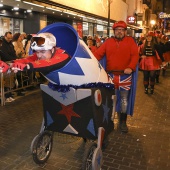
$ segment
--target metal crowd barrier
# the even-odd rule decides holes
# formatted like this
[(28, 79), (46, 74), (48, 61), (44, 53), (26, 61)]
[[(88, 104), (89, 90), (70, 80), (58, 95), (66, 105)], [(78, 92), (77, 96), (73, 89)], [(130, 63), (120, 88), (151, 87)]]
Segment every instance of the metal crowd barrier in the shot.
[(4, 86), (3, 73), (1, 73), (0, 78), (1, 76), (0, 82), (1, 80), (0, 85), (1, 89), (0, 94), (1, 102), (1, 106), (3, 106), (5, 102), (4, 99), (5, 101), (4, 94)]
[[(9, 72), (5, 73), (0, 73), (0, 92), (1, 106), (4, 106), (5, 104), (5, 94), (12, 92), (17, 92), (19, 90), (25, 89), (29, 87), (38, 85), (40, 83), (38, 79), (39, 78), (33, 78), (37, 76), (35, 76), (35, 72), (21, 72), (15, 73), (7, 71)], [(18, 78), (19, 80), (20, 86), (18, 86)], [(9, 88), (8, 89), (6, 92), (5, 88)]]

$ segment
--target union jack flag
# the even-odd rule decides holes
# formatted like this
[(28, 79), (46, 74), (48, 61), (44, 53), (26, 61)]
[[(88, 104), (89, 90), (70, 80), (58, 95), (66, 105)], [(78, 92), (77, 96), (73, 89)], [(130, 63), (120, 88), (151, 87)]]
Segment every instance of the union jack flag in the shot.
[(132, 75), (114, 75), (113, 80), (114, 86), (115, 84), (115, 89), (124, 90), (130, 90), (131, 89), (132, 79)]

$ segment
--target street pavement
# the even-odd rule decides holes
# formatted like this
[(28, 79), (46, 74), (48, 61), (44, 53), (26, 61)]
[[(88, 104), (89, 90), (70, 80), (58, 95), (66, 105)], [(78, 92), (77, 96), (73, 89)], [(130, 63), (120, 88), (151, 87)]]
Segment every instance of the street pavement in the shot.
[[(117, 117), (115, 117), (115, 128), (108, 137), (108, 145), (103, 152), (103, 161), (102, 170), (170, 170), (170, 67), (167, 71), (165, 76), (160, 76), (160, 83), (155, 85), (155, 94), (144, 94), (144, 90), (142, 82), (143, 76), (141, 71), (139, 71), (136, 100), (134, 112), (134, 116), (128, 118), (129, 133), (125, 134), (121, 133), (117, 127)], [(77, 137), (56, 133), (54, 135), (53, 147), (52, 152), (46, 164), (39, 166), (33, 160), (30, 149), (31, 142), (35, 136), (39, 133), (43, 117), (43, 113), (41, 91), (36, 89), (32, 93), (28, 92), (26, 96), (18, 98), (13, 103), (8, 103), (4, 106), (0, 106), (0, 170), (77, 170), (81, 169), (83, 154), (85, 150), (85, 143), (83, 139)]]

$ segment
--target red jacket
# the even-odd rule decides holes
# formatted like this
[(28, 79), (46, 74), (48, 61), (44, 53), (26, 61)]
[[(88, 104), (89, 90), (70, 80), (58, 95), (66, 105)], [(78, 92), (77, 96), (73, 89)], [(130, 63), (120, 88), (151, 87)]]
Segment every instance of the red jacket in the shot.
[(97, 47), (96, 46), (93, 46), (89, 47), (89, 48), (93, 54), (97, 49)]
[(127, 68), (130, 68), (135, 71), (139, 58), (138, 49), (137, 45), (132, 37), (124, 37), (123, 40), (119, 41), (118, 40), (114, 38), (110, 38), (105, 41), (94, 53), (95, 57), (99, 60), (101, 60), (106, 54), (106, 69), (108, 72), (112, 70), (123, 70)]
[(28, 64), (30, 67), (30, 71), (36, 71), (41, 72), (45, 74), (49, 73), (50, 72), (58, 69), (62, 67), (70, 60), (70, 56), (63, 50), (58, 48), (57, 50), (56, 48), (55, 54), (52, 56), (53, 57), (47, 60), (38, 60), (38, 58), (36, 54), (37, 53), (33, 53), (33, 55), (27, 57), (22, 59), (14, 60), (14, 62), (19, 62), (24, 64)]

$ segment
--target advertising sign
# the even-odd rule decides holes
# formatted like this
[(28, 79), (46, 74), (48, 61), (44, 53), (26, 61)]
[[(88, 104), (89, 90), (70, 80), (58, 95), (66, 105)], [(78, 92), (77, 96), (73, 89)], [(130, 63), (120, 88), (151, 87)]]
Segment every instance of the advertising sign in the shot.
[(127, 23), (130, 24), (135, 24), (136, 20), (137, 19), (133, 16), (128, 16), (127, 19)]

